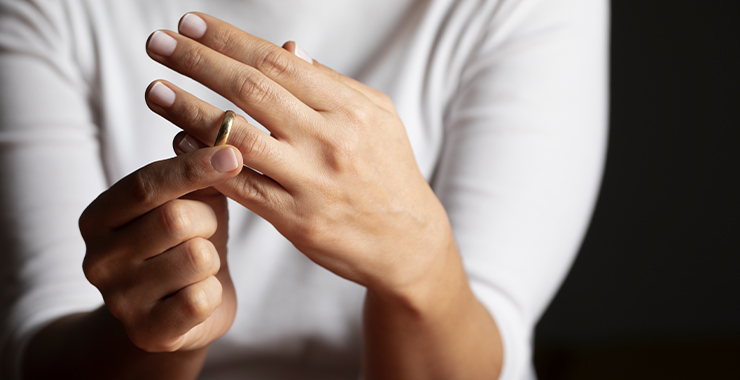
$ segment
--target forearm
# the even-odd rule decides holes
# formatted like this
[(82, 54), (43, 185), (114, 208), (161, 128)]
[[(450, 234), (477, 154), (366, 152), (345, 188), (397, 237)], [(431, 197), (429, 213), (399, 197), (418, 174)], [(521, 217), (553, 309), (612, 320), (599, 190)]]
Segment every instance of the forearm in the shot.
[(121, 323), (111, 315), (104, 306), (94, 311), (70, 315), (57, 320), (39, 332), (31, 341), (24, 356), (23, 367), (23, 379), (71, 378), (80, 379), (194, 379), (199, 374), (206, 356), (207, 348), (190, 351), (167, 353), (148, 353), (135, 346), (128, 337)]
[(443, 262), (439, 263), (437, 270), (428, 274), (427, 283), (400, 297), (380, 295), (368, 290), (365, 302), (364, 319), (364, 372), (366, 380), (385, 379), (497, 379), (503, 362), (503, 348), (497, 327), (492, 317), (471, 291), (458, 253), (453, 247)]

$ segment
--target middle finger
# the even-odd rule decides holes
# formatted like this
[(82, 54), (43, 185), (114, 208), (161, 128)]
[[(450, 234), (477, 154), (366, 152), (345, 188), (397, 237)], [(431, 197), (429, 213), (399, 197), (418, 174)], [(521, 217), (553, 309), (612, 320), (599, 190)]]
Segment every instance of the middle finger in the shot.
[(186, 14), (181, 20), (178, 29), (180, 33), (220, 53), (253, 67), (289, 91), (304, 103), (318, 111), (331, 111), (338, 104), (347, 103), (342, 100), (352, 97), (353, 91), (346, 84), (327, 75), (321, 70), (316, 70), (316, 62), (310, 63), (289, 50), (252, 35), (228, 23), (206, 14), (194, 12)]
[(147, 43), (147, 51), (152, 58), (170, 68), (203, 84), (231, 101), (249, 114), (271, 132), (278, 139), (290, 140), (291, 133), (301, 130), (294, 126), (305, 125), (312, 115), (319, 116), (314, 110), (303, 103), (289, 92), (256, 69), (215, 51), (197, 42), (170, 31), (156, 31), (150, 37)]

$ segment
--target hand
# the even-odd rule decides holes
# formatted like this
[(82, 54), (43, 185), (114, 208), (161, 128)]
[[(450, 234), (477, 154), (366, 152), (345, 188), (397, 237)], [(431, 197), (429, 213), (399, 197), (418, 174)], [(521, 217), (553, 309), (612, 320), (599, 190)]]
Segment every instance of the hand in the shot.
[(225, 197), (210, 186), (234, 177), (242, 170), (242, 156), (232, 147), (222, 146), (202, 150), (148, 165), (117, 182), (89, 205), (80, 218), (80, 229), (87, 246), (83, 269), (89, 281), (101, 291), (107, 308), (123, 325), (132, 342), (144, 351), (155, 352), (198, 349), (206, 346), (226, 332), (233, 322), (236, 308), (236, 299), (226, 260), (226, 245), (228, 238), (228, 215)]
[[(396, 295), (409, 291), (429, 278), (430, 270), (441, 270), (449, 253), (457, 254), (445, 211), (418, 169), (404, 126), (387, 96), (358, 82), (338, 74), (307, 58), (302, 59), (290, 52), (296, 46), (290, 42), (282, 48), (248, 34), (215, 18), (200, 13), (186, 15), (180, 23), (180, 34), (167, 31), (154, 32), (147, 43), (148, 53), (155, 60), (207, 86), (240, 107), (270, 131), (270, 136), (241, 119), (235, 122), (229, 142), (241, 151), (246, 165), (265, 175), (247, 169), (231, 180), (215, 186), (218, 190), (262, 216), (314, 262), (343, 277), (366, 286), (375, 292)], [(150, 108), (183, 129), (189, 135), (184, 137), (200, 145), (214, 140), (223, 112), (169, 83), (163, 82), (162, 93), (148, 95)]]

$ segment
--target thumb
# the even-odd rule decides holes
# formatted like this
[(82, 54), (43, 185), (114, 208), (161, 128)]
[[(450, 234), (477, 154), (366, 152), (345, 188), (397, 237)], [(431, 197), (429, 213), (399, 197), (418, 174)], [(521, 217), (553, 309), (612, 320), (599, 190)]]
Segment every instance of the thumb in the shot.
[(106, 227), (113, 228), (121, 226), (171, 200), (179, 198), (186, 194), (221, 183), (236, 176), (241, 172), (243, 165), (242, 155), (235, 147), (228, 145), (204, 148), (169, 159), (158, 161), (147, 165), (120, 180), (96, 199), (83, 214), (80, 221), (81, 225), (90, 223), (105, 222)]

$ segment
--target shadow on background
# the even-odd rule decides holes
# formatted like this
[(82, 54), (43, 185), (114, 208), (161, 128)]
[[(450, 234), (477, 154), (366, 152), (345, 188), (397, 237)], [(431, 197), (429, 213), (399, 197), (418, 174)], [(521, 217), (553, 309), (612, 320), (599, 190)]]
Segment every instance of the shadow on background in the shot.
[(611, 93), (610, 140), (604, 182), (590, 229), (572, 271), (536, 329), (535, 362), (540, 379), (740, 379), (740, 325), (740, 219), (737, 157), (740, 150), (740, 23), (740, 1), (612, 0)]

